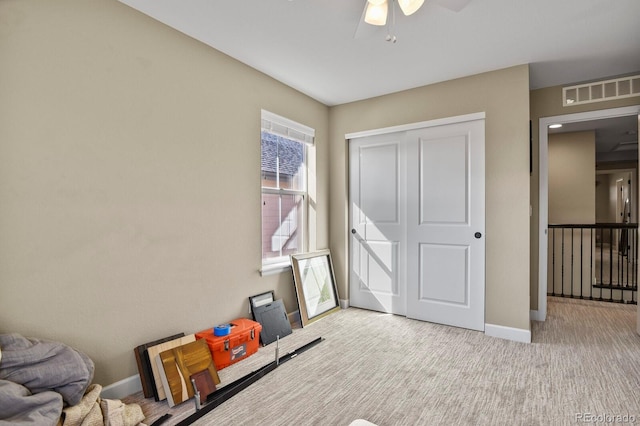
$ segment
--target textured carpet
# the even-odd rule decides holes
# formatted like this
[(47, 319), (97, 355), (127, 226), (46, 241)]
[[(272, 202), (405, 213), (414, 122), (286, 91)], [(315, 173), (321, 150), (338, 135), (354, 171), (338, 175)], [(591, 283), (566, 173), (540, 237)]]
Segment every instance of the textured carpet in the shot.
[[(640, 336), (635, 333), (636, 306), (564, 299), (549, 298), (547, 322), (532, 322), (533, 344), (523, 344), (486, 336), (482, 333), (407, 319), (403, 317), (351, 308), (331, 315), (281, 340), (280, 356), (322, 335), (325, 341), (281, 366), (195, 423), (201, 425), (346, 425), (360, 417), (378, 425), (550, 425), (575, 424), (587, 420), (625, 420), (614, 416), (628, 416), (640, 424)], [(140, 393), (127, 398), (125, 402), (140, 402), (149, 424), (166, 412), (173, 414), (166, 424), (174, 424), (195, 411), (191, 400), (170, 410), (166, 404), (144, 399)], [(245, 360), (219, 372), (224, 385), (274, 360), (275, 344), (271, 344)]]

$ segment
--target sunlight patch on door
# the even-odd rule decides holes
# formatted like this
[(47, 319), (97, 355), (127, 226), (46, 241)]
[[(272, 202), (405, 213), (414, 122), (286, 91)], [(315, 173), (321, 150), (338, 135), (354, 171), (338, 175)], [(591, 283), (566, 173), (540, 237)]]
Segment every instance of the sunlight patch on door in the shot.
[(397, 242), (384, 241), (374, 242), (368, 242), (358, 242), (356, 251), (358, 256), (357, 271), (359, 277), (360, 289), (363, 291), (368, 291), (375, 294), (388, 295), (398, 295), (397, 262), (397, 256), (398, 246)]

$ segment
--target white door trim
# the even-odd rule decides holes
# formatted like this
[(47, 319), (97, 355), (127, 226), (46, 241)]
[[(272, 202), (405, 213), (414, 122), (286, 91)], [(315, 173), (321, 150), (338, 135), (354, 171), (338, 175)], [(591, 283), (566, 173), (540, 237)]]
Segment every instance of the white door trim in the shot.
[[(539, 245), (538, 268), (538, 311), (532, 311), (532, 316), (541, 321), (546, 321), (547, 303), (547, 244), (542, 242), (547, 240), (548, 213), (548, 125), (556, 123), (567, 123), (619, 117), (640, 114), (640, 105), (624, 107), (547, 117), (539, 118), (539, 224), (538, 237)], [(640, 326), (640, 314), (639, 316), (639, 328)]]
[(358, 138), (405, 131), (437, 126), (452, 124), (482, 119), (486, 118), (485, 112), (478, 112), (480, 113), (475, 113), (425, 121), (389, 127), (367, 130), (345, 134), (345, 139), (348, 140)]

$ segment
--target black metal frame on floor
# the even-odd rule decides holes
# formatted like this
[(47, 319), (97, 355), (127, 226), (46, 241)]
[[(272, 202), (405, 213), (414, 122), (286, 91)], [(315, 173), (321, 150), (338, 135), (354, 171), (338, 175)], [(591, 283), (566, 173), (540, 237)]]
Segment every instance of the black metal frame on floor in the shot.
[(322, 336), (278, 358), (277, 350), (275, 360), (233, 382), (217, 390), (208, 396), (205, 405), (199, 410), (185, 419), (179, 422), (176, 426), (185, 426), (191, 424), (210, 412), (221, 404), (248, 387), (269, 373), (273, 371), (280, 365), (290, 360), (324, 340)]

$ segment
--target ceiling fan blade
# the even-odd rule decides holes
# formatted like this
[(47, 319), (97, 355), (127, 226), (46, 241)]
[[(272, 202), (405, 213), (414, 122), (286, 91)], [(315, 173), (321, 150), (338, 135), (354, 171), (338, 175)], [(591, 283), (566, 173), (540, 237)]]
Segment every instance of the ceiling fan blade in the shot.
[(365, 1), (362, 13), (355, 31), (354, 34), (354, 40), (355, 38), (359, 38), (361, 37), (365, 27), (367, 26), (365, 22), (364, 21), (365, 16), (367, 7), (367, 1), (365, 0)]
[(365, 0), (364, 3), (362, 14), (358, 22), (353, 38), (358, 39), (371, 37), (375, 35), (384, 31), (386, 27), (367, 24), (364, 19), (366, 14), (367, 6), (368, 2)]
[(460, 11), (468, 5), (471, 1), (472, 0), (436, 0), (437, 3), (442, 6), (455, 12), (459, 12)]

